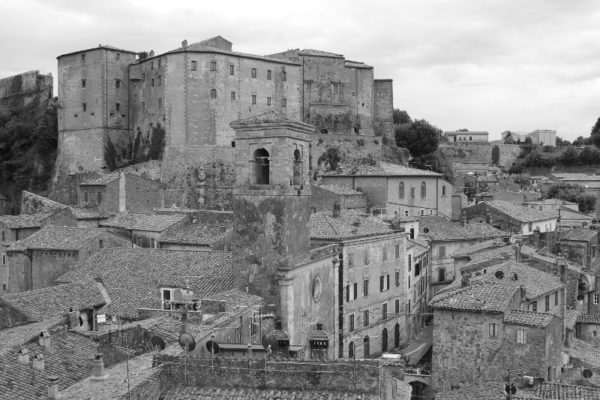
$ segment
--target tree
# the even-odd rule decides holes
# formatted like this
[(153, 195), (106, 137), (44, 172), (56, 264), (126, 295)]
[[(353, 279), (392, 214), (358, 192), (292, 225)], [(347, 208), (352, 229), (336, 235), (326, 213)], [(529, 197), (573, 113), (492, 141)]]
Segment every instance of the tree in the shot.
[(499, 164), (500, 156), (500, 150), (498, 145), (494, 145), (494, 146), (492, 149), (491, 157), (492, 165), (496, 166)]
[(407, 148), (411, 154), (415, 157), (434, 152), (438, 147), (440, 140), (441, 130), (432, 125), (424, 119), (420, 120), (416, 120), (410, 124), (403, 124), (395, 127), (395, 135), (397, 146)]
[(595, 124), (592, 128), (591, 133), (591, 140), (593, 144), (597, 147), (600, 147), (600, 118), (598, 118)]
[(571, 144), (569, 141), (558, 136), (557, 135), (556, 142), (556, 146), (558, 147), (563, 146), (567, 146)]
[(579, 161), (579, 155), (575, 147), (573, 146), (569, 146), (561, 155), (559, 158), (560, 163), (564, 165), (569, 166), (577, 164)]
[(551, 185), (546, 194), (545, 198), (555, 198), (577, 203), (579, 211), (586, 213), (594, 211), (596, 202), (596, 198), (592, 195), (585, 193), (585, 190), (582, 186), (565, 183), (560, 183)]
[(397, 109), (393, 109), (393, 123), (394, 125), (398, 125), (408, 123), (412, 123), (412, 119), (406, 111)]
[(579, 159), (582, 164), (585, 165), (592, 165), (600, 163), (600, 152), (598, 149), (591, 147), (585, 147), (581, 152), (579, 155)]
[(580, 146), (584, 145), (584, 140), (583, 136), (578, 136), (576, 140), (573, 141), (572, 145), (577, 147)]

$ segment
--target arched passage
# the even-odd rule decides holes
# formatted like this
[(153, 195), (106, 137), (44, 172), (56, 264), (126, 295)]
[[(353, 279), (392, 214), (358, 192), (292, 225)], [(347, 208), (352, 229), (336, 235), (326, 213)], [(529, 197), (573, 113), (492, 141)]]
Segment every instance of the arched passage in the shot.
[(255, 174), (255, 180), (256, 184), (261, 184), (268, 185), (269, 181), (270, 173), (269, 154), (267, 150), (263, 148), (258, 149), (254, 152)]
[(355, 358), (354, 343), (352, 342), (349, 343), (348, 352), (348, 356), (350, 359), (354, 359)]

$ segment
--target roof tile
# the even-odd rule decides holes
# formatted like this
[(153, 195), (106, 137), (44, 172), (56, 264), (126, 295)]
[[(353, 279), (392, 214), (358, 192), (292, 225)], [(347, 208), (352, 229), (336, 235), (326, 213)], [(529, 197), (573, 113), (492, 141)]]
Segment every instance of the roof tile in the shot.
[(376, 218), (371, 217), (362, 210), (350, 209), (345, 210), (340, 210), (340, 217), (333, 217), (332, 213), (328, 211), (313, 213), (310, 217), (311, 238), (325, 240), (339, 240), (369, 236), (380, 235), (394, 233), (394, 230), (387, 224)]
[(8, 249), (8, 251), (21, 251), (27, 249), (59, 250), (68, 251), (78, 251), (91, 241), (103, 235), (107, 234), (106, 230), (95, 228), (84, 228), (62, 227), (49, 225), (24, 239), (14, 242)]
[(186, 215), (176, 214), (151, 214), (128, 213), (124, 214), (120, 214), (110, 218), (100, 223), (101, 226), (121, 229), (160, 232), (165, 230), (188, 217)]

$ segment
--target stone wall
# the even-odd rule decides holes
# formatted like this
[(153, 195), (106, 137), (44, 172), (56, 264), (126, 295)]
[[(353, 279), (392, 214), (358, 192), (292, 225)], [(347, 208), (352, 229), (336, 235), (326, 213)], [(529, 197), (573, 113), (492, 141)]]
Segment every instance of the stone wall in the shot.
[(0, 331), (6, 329), (17, 326), (26, 324), (30, 322), (26, 316), (16, 309), (0, 300)]
[(381, 136), (391, 144), (395, 144), (395, 138), (393, 126), (393, 81), (390, 79), (378, 79), (374, 81), (374, 115), (373, 128), (376, 135)]
[(515, 162), (517, 158), (521, 153), (521, 145), (502, 144), (491, 142), (493, 143), (440, 143), (439, 149), (446, 157), (450, 161), (456, 163), (476, 163), (490, 165), (492, 160), (491, 156), (493, 148), (496, 144), (499, 148), (500, 152), (499, 166), (506, 168), (510, 168)]
[(364, 209), (367, 205), (366, 197), (363, 193), (349, 194), (339, 194), (319, 186), (312, 186), (311, 191), (312, 194), (311, 199), (311, 209), (313, 212), (324, 211), (328, 211), (332, 212), (334, 204), (339, 203), (342, 209)]
[(36, 70), (27, 72), (17, 75), (0, 79), (0, 107), (15, 108), (27, 106), (35, 102), (41, 104), (46, 100), (52, 99), (53, 95), (53, 78), (51, 74), (44, 74)]

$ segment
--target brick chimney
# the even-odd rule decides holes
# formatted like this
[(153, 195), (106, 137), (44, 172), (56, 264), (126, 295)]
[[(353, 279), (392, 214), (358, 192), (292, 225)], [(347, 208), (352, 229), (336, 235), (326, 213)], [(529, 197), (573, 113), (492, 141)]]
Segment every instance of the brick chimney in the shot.
[(21, 348), (17, 354), (17, 362), (20, 364), (24, 365), (28, 365), (29, 363), (29, 350), (26, 348)]
[(37, 371), (43, 372), (45, 369), (45, 364), (44, 357), (42, 353), (40, 353), (33, 357), (32, 368)]
[(181, 43), (181, 47), (184, 49), (186, 49), (188, 47), (188, 43), (187, 39), (184, 39)]
[(45, 330), (40, 333), (38, 343), (40, 346), (48, 348), (49, 346), (50, 348), (50, 335), (48, 331), (46, 330)]
[(92, 363), (93, 368), (93, 372), (92, 379), (95, 380), (103, 380), (107, 378), (108, 376), (105, 371), (104, 367), (103, 358), (103, 354), (101, 353), (97, 353)]
[(332, 216), (335, 218), (339, 218), (341, 214), (341, 207), (340, 203), (336, 201), (333, 205), (333, 211)]
[(49, 382), (48, 391), (48, 399), (57, 399), (59, 398), (58, 381), (59, 377), (52, 375), (47, 378)]

